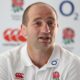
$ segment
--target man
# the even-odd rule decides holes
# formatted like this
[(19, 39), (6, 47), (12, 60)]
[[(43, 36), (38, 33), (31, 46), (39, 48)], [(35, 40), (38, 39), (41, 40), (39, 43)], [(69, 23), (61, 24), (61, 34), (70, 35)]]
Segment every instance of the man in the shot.
[(58, 27), (58, 17), (56, 12), (54, 8), (46, 3), (38, 2), (31, 5), (24, 11), (21, 28), (23, 35), (26, 36), (27, 40), (27, 45), (23, 45), (8, 51), (0, 56), (0, 80), (80, 80), (80, 59), (79, 57), (74, 55), (68, 51), (59, 46), (55, 44), (55, 38), (57, 33)]

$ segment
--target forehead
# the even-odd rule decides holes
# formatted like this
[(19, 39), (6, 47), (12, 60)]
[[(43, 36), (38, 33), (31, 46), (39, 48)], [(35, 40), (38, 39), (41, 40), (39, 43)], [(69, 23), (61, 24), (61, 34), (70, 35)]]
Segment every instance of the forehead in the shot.
[(45, 18), (52, 17), (56, 19), (57, 15), (56, 17), (56, 13), (53, 9), (53, 8), (46, 4), (37, 4), (35, 5), (34, 5), (29, 9), (28, 16), (29, 19), (32, 19), (40, 17), (41, 18)]

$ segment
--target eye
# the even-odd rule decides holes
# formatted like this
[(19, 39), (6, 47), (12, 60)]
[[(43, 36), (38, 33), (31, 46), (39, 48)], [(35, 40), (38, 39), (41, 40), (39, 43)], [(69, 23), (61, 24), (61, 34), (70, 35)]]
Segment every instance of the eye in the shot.
[(47, 21), (48, 26), (53, 26), (54, 22), (52, 20), (48, 20), (50, 21)]
[(42, 22), (41, 21), (37, 21), (36, 20), (35, 25), (40, 26), (42, 25)]

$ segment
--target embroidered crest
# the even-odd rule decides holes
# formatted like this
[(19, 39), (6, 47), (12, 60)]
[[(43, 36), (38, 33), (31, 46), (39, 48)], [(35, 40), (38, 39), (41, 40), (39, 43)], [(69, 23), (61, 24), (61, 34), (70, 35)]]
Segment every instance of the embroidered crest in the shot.
[(52, 80), (61, 80), (59, 79), (60, 77), (60, 76), (59, 72), (56, 71), (52, 73)]

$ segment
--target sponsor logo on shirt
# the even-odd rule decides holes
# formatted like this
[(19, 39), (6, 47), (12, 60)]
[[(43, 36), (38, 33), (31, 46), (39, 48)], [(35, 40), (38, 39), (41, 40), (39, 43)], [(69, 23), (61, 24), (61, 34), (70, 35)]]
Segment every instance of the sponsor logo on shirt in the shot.
[(57, 63), (56, 59), (55, 61), (54, 59), (51, 63), (52, 65), (56, 65)]
[(59, 64), (59, 59), (55, 59), (51, 61), (51, 65), (55, 67), (57, 67)]
[(15, 76), (15, 80), (24, 80), (24, 74), (22, 73), (16, 73)]

